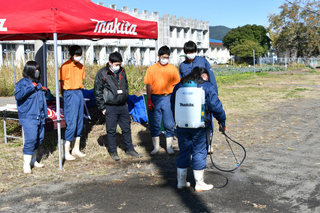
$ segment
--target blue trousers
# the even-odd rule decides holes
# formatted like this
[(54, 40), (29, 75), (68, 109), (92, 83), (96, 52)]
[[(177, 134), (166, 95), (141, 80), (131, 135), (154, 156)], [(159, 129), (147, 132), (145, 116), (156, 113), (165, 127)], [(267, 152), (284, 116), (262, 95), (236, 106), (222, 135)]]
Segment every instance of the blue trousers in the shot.
[(196, 128), (198, 129), (190, 128), (181, 128), (177, 127), (177, 132), (179, 149), (180, 149), (177, 159), (177, 167), (180, 168), (185, 168), (189, 167), (192, 163), (193, 170), (203, 170), (206, 166), (207, 149), (206, 138), (206, 133), (205, 128)]
[(23, 154), (28, 155), (33, 155), (34, 151), (38, 149), (41, 143), (43, 142), (45, 130), (45, 118), (38, 120), (31, 120), (27, 122), (25, 122), (22, 126), (25, 136), (25, 141), (23, 149)]
[(117, 125), (118, 123), (120, 127), (122, 132), (123, 140), (126, 146), (126, 151), (133, 151), (134, 149), (132, 142), (131, 131), (131, 122), (129, 113), (128, 108), (126, 105), (119, 106), (115, 106), (107, 105), (106, 108), (105, 118), (106, 122), (107, 137), (108, 141), (109, 148), (109, 152), (115, 152), (117, 151), (116, 138), (116, 131)]
[(66, 123), (65, 140), (70, 141), (71, 141), (76, 137), (81, 137), (81, 134), (83, 127), (84, 103), (84, 99), (82, 91), (80, 89), (78, 90), (65, 90), (63, 94), (63, 98), (64, 102), (63, 106), (64, 110), (64, 115)]
[(175, 135), (174, 128), (174, 121), (173, 114), (171, 109), (171, 105), (170, 101), (171, 95), (165, 96), (161, 96), (153, 95), (152, 94), (151, 99), (154, 105), (154, 111), (149, 111), (149, 124), (151, 135), (152, 137), (156, 137), (160, 135), (161, 133), (161, 121), (163, 118), (163, 124), (165, 131), (165, 136), (168, 137), (172, 137)]

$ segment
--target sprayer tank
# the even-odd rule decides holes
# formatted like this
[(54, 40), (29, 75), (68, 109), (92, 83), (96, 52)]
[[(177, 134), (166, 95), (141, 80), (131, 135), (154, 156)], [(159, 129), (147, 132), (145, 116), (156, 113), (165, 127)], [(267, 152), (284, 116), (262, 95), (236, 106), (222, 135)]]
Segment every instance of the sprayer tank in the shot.
[(196, 128), (205, 127), (204, 119), (205, 113), (205, 92), (202, 88), (192, 87), (180, 87), (176, 93), (175, 108), (175, 121), (177, 125), (181, 128)]

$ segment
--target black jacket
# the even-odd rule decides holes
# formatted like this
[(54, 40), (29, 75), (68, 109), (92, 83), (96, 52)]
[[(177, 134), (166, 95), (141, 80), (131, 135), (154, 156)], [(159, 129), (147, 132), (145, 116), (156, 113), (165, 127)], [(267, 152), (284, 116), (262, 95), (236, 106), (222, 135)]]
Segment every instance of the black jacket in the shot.
[(126, 76), (125, 69), (121, 67), (119, 71), (115, 74), (111, 71), (108, 63), (107, 66), (99, 70), (96, 75), (95, 79), (94, 88), (94, 92), (96, 100), (97, 105), (99, 110), (102, 111), (106, 109), (106, 105), (123, 105), (127, 102), (129, 94), (128, 87), (127, 77)]

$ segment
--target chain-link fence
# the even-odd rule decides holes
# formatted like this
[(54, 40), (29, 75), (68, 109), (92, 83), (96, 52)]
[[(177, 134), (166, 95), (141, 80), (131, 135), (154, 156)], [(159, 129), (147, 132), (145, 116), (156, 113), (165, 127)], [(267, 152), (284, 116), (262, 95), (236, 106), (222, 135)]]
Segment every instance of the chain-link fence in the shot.
[(290, 67), (309, 66), (315, 67), (320, 66), (320, 58), (291, 58), (273, 57), (260, 57), (257, 62), (257, 64), (261, 66), (266, 65), (279, 66)]

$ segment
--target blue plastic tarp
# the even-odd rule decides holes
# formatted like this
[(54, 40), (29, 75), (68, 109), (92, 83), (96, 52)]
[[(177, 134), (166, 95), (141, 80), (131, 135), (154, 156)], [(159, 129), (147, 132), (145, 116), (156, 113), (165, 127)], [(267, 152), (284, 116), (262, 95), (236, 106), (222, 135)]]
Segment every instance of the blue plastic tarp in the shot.
[(129, 113), (133, 118), (133, 121), (136, 122), (143, 123), (141, 124), (147, 123), (147, 119), (148, 120), (146, 111), (145, 107), (145, 103), (143, 97), (143, 96), (129, 95), (129, 97), (128, 102), (127, 100)]

